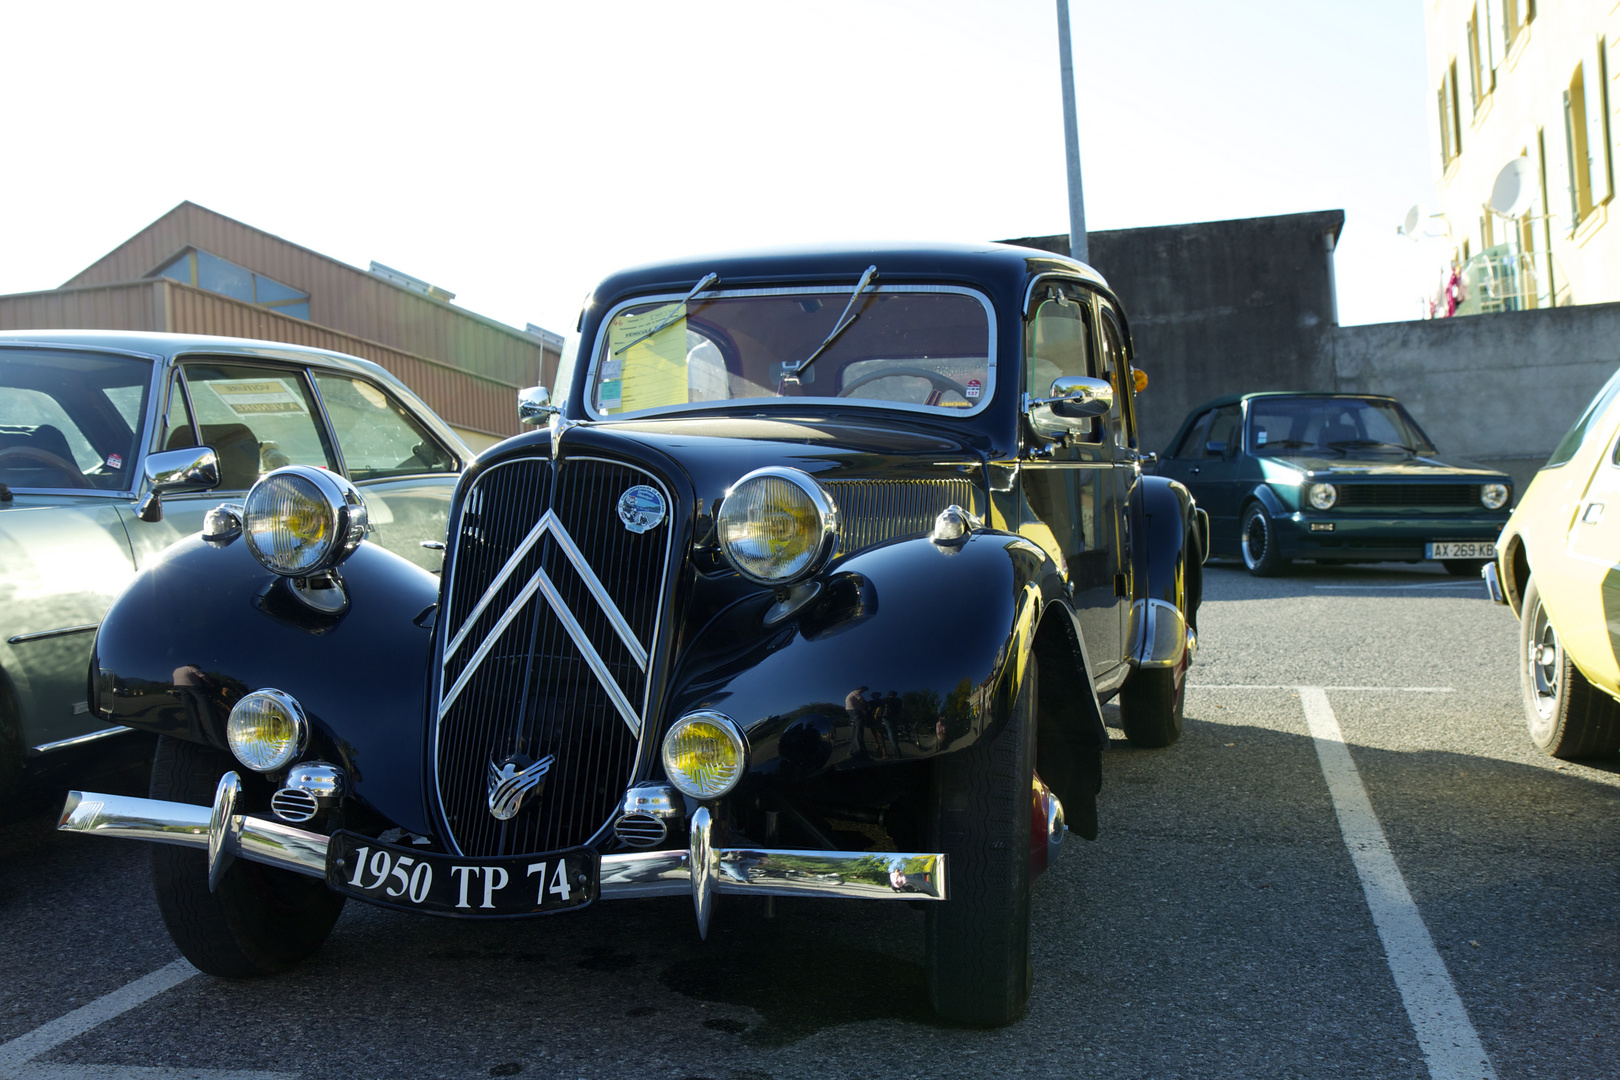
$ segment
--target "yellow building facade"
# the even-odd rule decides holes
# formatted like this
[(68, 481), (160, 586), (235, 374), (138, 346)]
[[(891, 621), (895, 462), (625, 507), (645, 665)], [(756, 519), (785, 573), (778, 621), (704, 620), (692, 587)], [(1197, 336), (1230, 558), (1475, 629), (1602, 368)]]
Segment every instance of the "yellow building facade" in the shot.
[[(1620, 301), (1620, 200), (1615, 200), (1620, 60), (1620, 3), (1604, 0), (1425, 0), (1429, 120), (1439, 204), (1433, 211), (1410, 214), (1404, 228), (1433, 238), (1455, 273), (1432, 301), (1435, 316)], [(1449, 267), (1436, 267), (1443, 281)]]

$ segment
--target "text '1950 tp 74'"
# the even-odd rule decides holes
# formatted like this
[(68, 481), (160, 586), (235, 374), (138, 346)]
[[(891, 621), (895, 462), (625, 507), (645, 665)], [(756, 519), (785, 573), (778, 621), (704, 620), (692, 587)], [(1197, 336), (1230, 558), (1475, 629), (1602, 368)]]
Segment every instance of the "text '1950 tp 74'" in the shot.
[(1106, 731), (1099, 703), (1117, 697), (1126, 736), (1142, 745), (1166, 746), (1180, 735), (1185, 675), (1193, 656), (1208, 522), (1179, 483), (1142, 474), (1133, 401), (1147, 377), (1134, 366), (1125, 314), (1101, 277), (1084, 265), (1040, 251), (987, 245), (772, 252), (651, 265), (610, 276), (589, 298), (555, 396), (535, 387), (518, 404), (536, 429), (485, 452), (457, 484), (440, 578), (366, 541), (366, 500), (337, 474), (298, 465), (276, 470), (141, 572), (102, 622), (91, 667), (91, 701), (103, 719), (160, 734), (149, 800), (74, 792), (60, 827), (152, 841), (159, 907), (180, 950), (202, 970), (231, 977), (276, 973), (318, 947), (348, 898), (452, 918), (529, 918), (626, 898), (690, 895), (701, 934), (735, 896), (912, 900), (926, 909), (927, 980), (934, 1008), (955, 1021), (1000, 1025), (1020, 1015), (1031, 989), (1030, 888), (1069, 830), (1093, 837)]

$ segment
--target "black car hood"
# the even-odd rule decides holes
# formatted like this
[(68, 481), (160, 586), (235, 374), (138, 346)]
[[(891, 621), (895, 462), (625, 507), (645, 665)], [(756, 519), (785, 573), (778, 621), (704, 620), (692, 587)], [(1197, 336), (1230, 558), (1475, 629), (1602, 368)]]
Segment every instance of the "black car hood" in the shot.
[(1298, 469), (1316, 477), (1386, 479), (1402, 482), (1443, 481), (1476, 483), (1505, 482), (1505, 474), (1464, 461), (1446, 461), (1433, 454), (1370, 454), (1353, 452), (1344, 456), (1333, 454), (1282, 454), (1264, 455), (1264, 459)]

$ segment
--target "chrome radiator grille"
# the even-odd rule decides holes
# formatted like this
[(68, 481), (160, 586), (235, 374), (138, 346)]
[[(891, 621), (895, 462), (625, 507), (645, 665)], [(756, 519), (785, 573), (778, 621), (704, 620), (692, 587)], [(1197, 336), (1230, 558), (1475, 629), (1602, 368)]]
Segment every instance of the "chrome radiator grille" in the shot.
[(900, 537), (923, 534), (930, 531), (938, 513), (953, 504), (982, 515), (985, 507), (975, 505), (976, 486), (969, 479), (835, 480), (824, 483), (839, 510), (840, 526), (836, 555), (845, 555)]
[(1434, 483), (1416, 484), (1363, 483), (1343, 483), (1338, 486), (1338, 503), (1343, 508), (1480, 508), (1480, 485)]
[[(486, 856), (551, 851), (584, 843), (610, 822), (631, 776), (647, 706), (648, 678), (669, 562), (672, 516), (643, 534), (632, 533), (618, 520), (617, 503), (623, 491), (640, 484), (656, 488), (672, 508), (668, 486), (640, 468), (601, 459), (573, 458), (559, 463), (535, 457), (496, 464), (473, 482), (453, 529), (454, 552), (442, 621), (434, 758), (439, 797), (454, 846), (465, 855)], [(489, 806), (489, 774), (514, 754), (532, 761), (555, 757), (543, 785), (510, 820), (497, 820)]]

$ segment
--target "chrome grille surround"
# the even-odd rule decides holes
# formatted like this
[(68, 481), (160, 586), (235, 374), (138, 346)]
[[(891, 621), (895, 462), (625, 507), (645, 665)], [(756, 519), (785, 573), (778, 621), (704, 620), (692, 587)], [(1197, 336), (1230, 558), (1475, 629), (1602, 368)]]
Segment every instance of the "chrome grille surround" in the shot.
[(867, 479), (822, 481), (838, 508), (840, 523), (835, 559), (901, 537), (926, 535), (931, 531), (939, 513), (952, 504), (982, 515), (986, 509), (975, 482), (965, 478), (941, 478), (937, 479)]
[(1337, 492), (1337, 509), (1409, 509), (1413, 508), (1436, 509), (1484, 509), (1480, 500), (1481, 485), (1453, 483), (1391, 483), (1334, 481)]
[[(570, 456), (557, 463), (544, 456), (498, 461), (472, 480), (450, 528), (450, 556), (436, 648), (432, 753), (435, 788), (449, 846), (460, 855), (489, 856), (550, 851), (591, 843), (609, 828), (633, 774), (651, 701), (655, 656), (677, 523), (676, 514), (642, 535), (627, 531), (617, 515), (617, 501), (625, 488), (650, 483), (676, 508), (668, 483), (636, 464), (596, 457)], [(515, 754), (557, 758), (545, 784), (510, 821), (497, 820), (487, 807), (489, 766)]]

